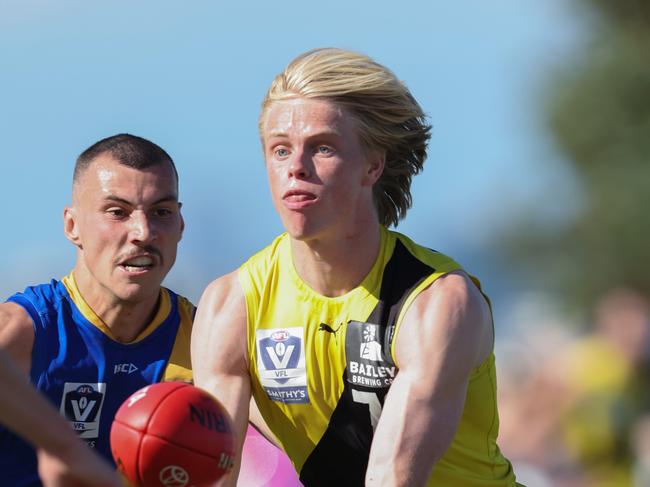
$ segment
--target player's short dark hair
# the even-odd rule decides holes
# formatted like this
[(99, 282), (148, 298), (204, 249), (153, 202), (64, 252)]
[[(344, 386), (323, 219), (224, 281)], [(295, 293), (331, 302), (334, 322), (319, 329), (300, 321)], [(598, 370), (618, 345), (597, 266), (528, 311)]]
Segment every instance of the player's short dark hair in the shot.
[(144, 138), (126, 133), (122, 133), (105, 138), (95, 143), (81, 153), (76, 162), (73, 177), (73, 183), (77, 182), (80, 177), (95, 159), (102, 154), (108, 154), (120, 164), (136, 169), (141, 170), (161, 164), (170, 164), (178, 184), (178, 174), (173, 161), (167, 152), (156, 144)]

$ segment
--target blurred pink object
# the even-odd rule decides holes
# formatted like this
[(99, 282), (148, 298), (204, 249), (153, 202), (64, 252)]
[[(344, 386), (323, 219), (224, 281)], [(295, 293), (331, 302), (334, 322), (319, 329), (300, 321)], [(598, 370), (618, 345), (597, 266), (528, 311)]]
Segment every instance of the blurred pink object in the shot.
[(243, 449), (241, 467), (238, 482), (238, 487), (302, 487), (293, 465), (284, 452), (270, 442), (254, 428), (249, 425)]

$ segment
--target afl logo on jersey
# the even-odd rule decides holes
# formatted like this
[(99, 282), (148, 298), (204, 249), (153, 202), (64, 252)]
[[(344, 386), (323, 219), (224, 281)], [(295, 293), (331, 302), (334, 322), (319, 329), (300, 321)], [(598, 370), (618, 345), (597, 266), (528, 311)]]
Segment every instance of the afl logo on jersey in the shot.
[(271, 339), (276, 342), (280, 342), (288, 340), (291, 336), (288, 331), (284, 330), (278, 330), (280, 331), (276, 331), (271, 334)]
[(74, 430), (78, 432), (81, 438), (86, 439), (96, 439), (98, 435), (100, 417), (105, 395), (106, 383), (65, 383), (60, 406), (60, 413), (67, 418), (70, 422)]

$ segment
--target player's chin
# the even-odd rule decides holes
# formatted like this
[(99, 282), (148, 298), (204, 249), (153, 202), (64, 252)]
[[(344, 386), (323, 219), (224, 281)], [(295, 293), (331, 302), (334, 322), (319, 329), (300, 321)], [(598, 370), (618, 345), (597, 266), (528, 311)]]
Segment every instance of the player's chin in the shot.
[(317, 225), (312, 221), (303, 217), (296, 217), (298, 218), (287, 219), (283, 221), (285, 229), (290, 236), (295, 240), (302, 241), (306, 241), (311, 239), (318, 233)]
[(126, 302), (139, 302), (151, 297), (158, 295), (162, 281), (162, 277), (152, 276), (148, 276), (147, 280), (142, 278), (129, 282), (125, 282), (121, 284), (115, 293), (120, 299)]

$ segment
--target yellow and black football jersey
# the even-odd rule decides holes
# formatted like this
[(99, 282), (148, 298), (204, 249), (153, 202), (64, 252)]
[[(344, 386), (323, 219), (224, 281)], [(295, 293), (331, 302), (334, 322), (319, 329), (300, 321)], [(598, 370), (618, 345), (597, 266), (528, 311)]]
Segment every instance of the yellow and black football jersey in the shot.
[[(405, 311), (419, 293), (442, 275), (461, 267), (447, 256), (420, 246), (401, 234), (382, 228), (380, 252), (374, 266), (359, 286), (342, 296), (326, 297), (315, 292), (300, 279), (293, 265), (289, 236), (282, 234), (269, 246), (249, 259), (240, 269), (239, 278), (245, 294), (248, 314), (248, 349), (253, 394), (263, 416), (299, 472), (301, 481), (308, 486), (362, 486), (364, 481), (374, 429), (380, 417), (385, 396), (399, 369), (394, 353), (395, 338)], [(447, 486), (515, 486), (514, 475), (510, 464), (497, 447), (498, 422), (494, 357), (492, 353), (471, 375), (463, 415), (452, 444), (432, 472), (428, 485)]]

